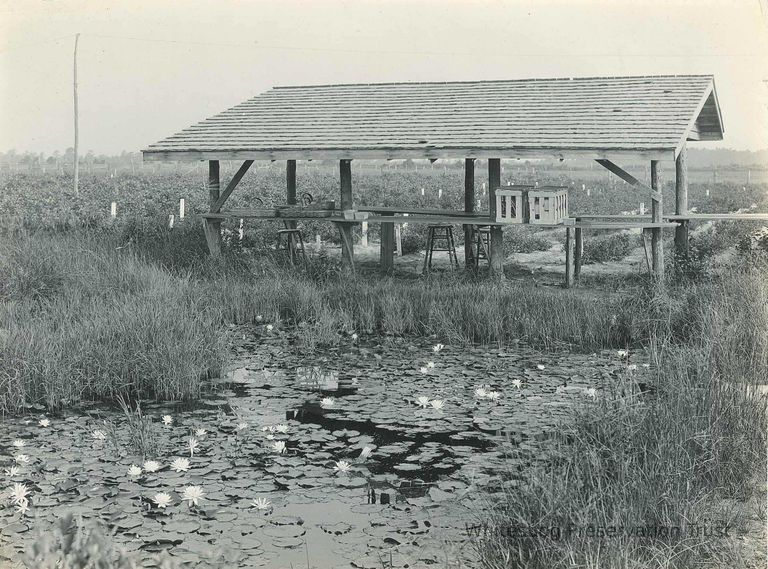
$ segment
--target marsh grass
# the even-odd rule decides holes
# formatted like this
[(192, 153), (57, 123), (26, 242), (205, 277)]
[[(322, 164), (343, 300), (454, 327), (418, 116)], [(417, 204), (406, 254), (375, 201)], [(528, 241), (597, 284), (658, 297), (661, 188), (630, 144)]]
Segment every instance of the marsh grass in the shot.
[[(621, 379), (603, 391), (597, 402), (584, 405), (553, 441), (551, 464), (530, 474), (520, 485), (503, 493), (500, 499), (483, 510), (484, 531), (474, 540), (483, 568), (512, 567), (546, 568), (569, 567), (656, 567), (741, 566), (744, 553), (734, 548), (734, 540), (721, 539), (718, 527), (727, 524), (733, 537), (745, 523), (745, 510), (728, 504), (749, 502), (757, 491), (756, 478), (760, 476), (766, 463), (766, 400), (752, 395), (749, 386), (768, 382), (767, 285), (759, 275), (738, 275), (713, 291), (698, 291), (698, 303), (691, 315), (697, 340), (680, 345), (670, 335), (656, 337), (650, 348), (657, 365), (655, 395), (641, 395), (628, 377)], [(584, 530), (589, 527), (678, 528), (681, 534), (638, 538), (620, 535), (602, 539), (576, 531), (566, 535), (566, 527)], [(528, 538), (510, 536), (507, 527), (554, 528), (560, 530)]]

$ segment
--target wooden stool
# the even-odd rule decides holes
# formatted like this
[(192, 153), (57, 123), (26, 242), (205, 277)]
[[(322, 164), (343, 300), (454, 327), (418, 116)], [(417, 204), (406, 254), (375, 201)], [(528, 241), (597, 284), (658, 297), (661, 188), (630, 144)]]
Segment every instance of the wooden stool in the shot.
[[(434, 251), (447, 251), (449, 256), (449, 261), (453, 269), (454, 264), (458, 270), (459, 265), (455, 247), (455, 244), (451, 225), (445, 224), (430, 224), (428, 227), (428, 234), (423, 272), (430, 271), (432, 264), (432, 256)], [(444, 241), (445, 247), (436, 246), (440, 241)]]
[(474, 264), (475, 268), (479, 268), (480, 259), (483, 258), (490, 263), (490, 256), (489, 252), (490, 242), (490, 226), (479, 226), (475, 232), (475, 243), (476, 249), (474, 259)]
[[(280, 250), (286, 251), (289, 261), (293, 266), (294, 260), (300, 254), (304, 263), (307, 262), (303, 240), (300, 229), (290, 228), (278, 230), (277, 237), (276, 251), (279, 253)], [(285, 246), (281, 247), (284, 235), (285, 237)]]

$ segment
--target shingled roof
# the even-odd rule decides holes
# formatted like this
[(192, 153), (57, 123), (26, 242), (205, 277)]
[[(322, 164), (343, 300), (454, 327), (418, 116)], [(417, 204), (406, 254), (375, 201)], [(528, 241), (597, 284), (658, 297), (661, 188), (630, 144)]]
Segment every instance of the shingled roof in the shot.
[(607, 158), (634, 156), (649, 159), (673, 160), (687, 140), (722, 140), (723, 125), (712, 76), (703, 75), (609, 77), (432, 83), (393, 83), (276, 87), (142, 150), (145, 160), (259, 159), (440, 158), (576, 157)]

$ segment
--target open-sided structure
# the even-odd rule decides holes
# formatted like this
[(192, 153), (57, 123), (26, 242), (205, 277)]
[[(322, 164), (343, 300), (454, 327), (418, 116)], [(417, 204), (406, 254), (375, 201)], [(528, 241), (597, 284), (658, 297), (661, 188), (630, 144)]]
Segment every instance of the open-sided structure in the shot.
[[(683, 75), (431, 83), (405, 83), (277, 87), (143, 149), (144, 160), (209, 161), (210, 212), (206, 219), (206, 233), (212, 254), (218, 252), (222, 206), (254, 160), (287, 160), (287, 203), (296, 203), (296, 160), (335, 159), (340, 161), (341, 209), (352, 208), (351, 159), (465, 159), (465, 221), (469, 221), (474, 209), (474, 158), (488, 159), (491, 218), (473, 218), (465, 226), (468, 233), (475, 224), (491, 225), (491, 267), (498, 272), (501, 268), (502, 224), (485, 223), (495, 218), (495, 190), (501, 185), (500, 160), (505, 158), (544, 157), (593, 159), (638, 189), (650, 192), (653, 205), (652, 221), (643, 225), (653, 230), (654, 271), (662, 273), (661, 229), (669, 224), (663, 223), (661, 194), (658, 188), (658, 161), (676, 161), (676, 215), (687, 215), (686, 144), (690, 141), (722, 139), (723, 125), (712, 75)], [(620, 163), (640, 159), (651, 162), (651, 187), (647, 187), (620, 167)], [(220, 191), (219, 160), (243, 160), (243, 165), (230, 183)], [(351, 222), (333, 218), (340, 228), (345, 258), (352, 261)], [(685, 223), (677, 225), (676, 241), (681, 248), (686, 245)], [(385, 267), (392, 265), (385, 250), (390, 245), (382, 243), (382, 259)], [(390, 227), (395, 218), (380, 219)], [(392, 231), (381, 231), (385, 241)]]

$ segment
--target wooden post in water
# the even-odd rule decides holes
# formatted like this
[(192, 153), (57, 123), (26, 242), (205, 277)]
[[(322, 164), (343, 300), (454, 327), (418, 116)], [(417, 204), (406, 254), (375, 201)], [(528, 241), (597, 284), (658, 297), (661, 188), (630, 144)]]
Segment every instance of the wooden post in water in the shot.
[[(205, 223), (204, 227), (206, 239), (210, 254), (215, 257), (221, 256), (221, 220), (205, 219)], [(220, 196), (220, 164), (218, 160), (209, 160), (208, 184), (210, 209), (213, 213)]]
[[(341, 204), (341, 211), (346, 210), (353, 209), (351, 159), (342, 159), (340, 162), (340, 182)], [(354, 267), (354, 250), (352, 238), (352, 223), (339, 222), (338, 225), (341, 236), (342, 246), (342, 258), (350, 267)]]
[[(654, 275), (658, 280), (663, 281), (664, 275), (664, 261), (662, 232), (662, 228), (652, 228), (652, 266)], [(651, 187), (654, 191), (659, 192), (659, 197), (652, 197), (652, 223), (662, 223), (663, 202), (659, 183), (658, 164), (658, 160), (652, 160), (650, 173), (651, 177)]]
[[(688, 192), (687, 169), (687, 153), (686, 146), (683, 146), (675, 162), (676, 182), (676, 196), (675, 213), (678, 215), (688, 215)], [(681, 220), (675, 231), (675, 245), (676, 255), (681, 258), (687, 258), (688, 254), (688, 220)]]
[[(490, 269), (492, 274), (500, 278), (504, 279), (503, 266), (504, 259), (503, 244), (503, 234), (502, 227), (497, 225), (492, 225), (490, 229)], [(488, 197), (490, 214), (490, 218), (495, 221), (496, 217), (496, 191), (499, 187), (501, 183), (500, 159), (491, 157), (488, 161)]]
[[(473, 213), (475, 204), (475, 185), (474, 172), (475, 160), (468, 157), (465, 161), (464, 205), (464, 211), (468, 213)], [(472, 244), (474, 241), (474, 225), (464, 224), (464, 247), (465, 267), (468, 269), (474, 268), (474, 254)]]

